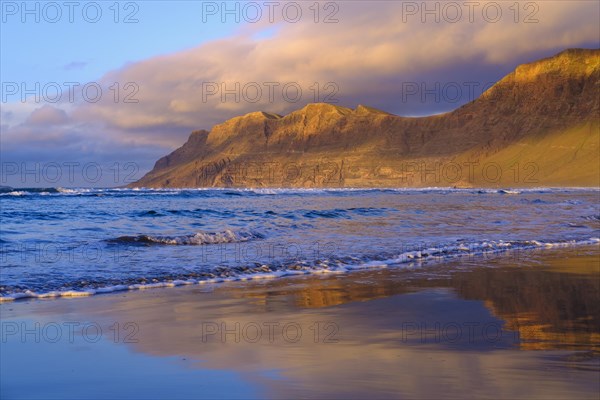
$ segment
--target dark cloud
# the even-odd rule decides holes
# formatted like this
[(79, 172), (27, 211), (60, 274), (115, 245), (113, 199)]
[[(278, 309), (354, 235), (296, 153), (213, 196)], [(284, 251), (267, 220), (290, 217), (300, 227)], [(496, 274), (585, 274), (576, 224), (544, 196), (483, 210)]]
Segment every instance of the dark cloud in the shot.
[(83, 69), (89, 64), (88, 62), (80, 61), (73, 61), (63, 66), (63, 69), (68, 70), (79, 70)]

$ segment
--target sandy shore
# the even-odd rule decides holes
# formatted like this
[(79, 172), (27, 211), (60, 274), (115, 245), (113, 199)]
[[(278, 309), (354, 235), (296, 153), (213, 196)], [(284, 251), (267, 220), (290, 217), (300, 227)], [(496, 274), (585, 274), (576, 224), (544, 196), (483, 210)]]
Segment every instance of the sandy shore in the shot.
[(598, 398), (600, 365), (600, 271), (598, 246), (569, 249), (536, 250), (486, 259), (469, 258), (441, 265), (427, 265), (411, 272), (397, 269), (363, 271), (342, 275), (310, 276), (115, 293), (86, 298), (26, 301), (0, 304), (2, 321), (1, 398), (382, 398)]

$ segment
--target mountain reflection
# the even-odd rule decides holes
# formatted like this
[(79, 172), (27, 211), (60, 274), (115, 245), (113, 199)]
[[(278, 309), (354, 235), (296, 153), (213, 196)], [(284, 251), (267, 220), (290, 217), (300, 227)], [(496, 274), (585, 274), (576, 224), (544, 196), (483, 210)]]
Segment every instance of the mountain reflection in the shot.
[(225, 289), (230, 295), (252, 299), (254, 305), (268, 311), (281, 306), (281, 298), (290, 298), (298, 307), (305, 308), (331, 307), (357, 301), (365, 301), (418, 291), (427, 288), (447, 288), (453, 290), (462, 299), (480, 301), (492, 314), (506, 323), (503, 329), (518, 332), (518, 343), (521, 349), (589, 349), (600, 350), (600, 281), (598, 273), (598, 258), (590, 257), (582, 261), (578, 259), (568, 261), (552, 259), (547, 262), (547, 268), (532, 267), (482, 268), (461, 272), (455, 272), (445, 278), (423, 277), (414, 272), (400, 272), (392, 270), (357, 272), (354, 279), (347, 279), (343, 276), (302, 278), (290, 281), (276, 281), (267, 283), (268, 290), (237, 291)]

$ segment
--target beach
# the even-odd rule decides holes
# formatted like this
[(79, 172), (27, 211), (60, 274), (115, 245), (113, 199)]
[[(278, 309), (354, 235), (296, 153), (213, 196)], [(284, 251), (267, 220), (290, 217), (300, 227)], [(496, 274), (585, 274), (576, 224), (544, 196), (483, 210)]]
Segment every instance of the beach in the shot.
[(217, 399), (445, 399), (600, 400), (600, 1), (443, 1), (160, 1), (54, 2), (1, 0), (0, 219), (0, 400)]
[(1, 304), (2, 328), (2, 398), (344, 398), (597, 398), (600, 366), (600, 270), (598, 245), (551, 249), (535, 249), (486, 257), (472, 256), (414, 269), (388, 268), (356, 271), (344, 274), (316, 274), (269, 279), (200, 284), (171, 288), (119, 292), (83, 298), (57, 299), (29, 299)]

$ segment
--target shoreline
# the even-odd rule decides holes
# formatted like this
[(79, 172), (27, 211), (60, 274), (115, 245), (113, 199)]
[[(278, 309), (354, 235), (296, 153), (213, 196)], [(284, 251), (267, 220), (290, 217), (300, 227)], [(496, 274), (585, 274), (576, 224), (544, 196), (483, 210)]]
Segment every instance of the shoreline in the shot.
[[(164, 286), (153, 287), (149, 290), (143, 288), (102, 293), (98, 296), (91, 295), (85, 296), (64, 297), (64, 302), (52, 301), (63, 297), (27, 297), (13, 301), (0, 302), (0, 310), (2, 317), (16, 317), (11, 307), (22, 307), (35, 309), (35, 305), (48, 305), (51, 309), (54, 304), (74, 304), (78, 301), (101, 299), (111, 300), (119, 297), (126, 298), (130, 295), (150, 296), (154, 293), (166, 296), (179, 290), (203, 293), (226, 292), (231, 288), (242, 291), (251, 291), (256, 287), (264, 287), (269, 285), (282, 286), (293, 285), (298, 282), (309, 281), (346, 280), (350, 282), (360, 279), (365, 276), (382, 276), (396, 283), (430, 281), (436, 282), (443, 281), (455, 274), (469, 274), (481, 269), (518, 269), (531, 270), (539, 267), (543, 271), (549, 270), (564, 274), (600, 275), (600, 243), (569, 246), (528, 248), (523, 252), (507, 250), (492, 254), (490, 258), (480, 255), (469, 255), (441, 261), (422, 262), (419, 269), (407, 269), (394, 267), (358, 269), (340, 273), (335, 271), (312, 273), (299, 273), (277, 278), (263, 279), (226, 279), (210, 281), (200, 281), (196, 284)], [(571, 269), (567, 266), (562, 266), (563, 258), (567, 262), (572, 258), (577, 259), (579, 256), (589, 261), (585, 269)], [(7, 310), (12, 311), (7, 315)]]
[[(357, 265), (348, 265), (339, 269), (281, 270), (223, 278), (177, 280), (167, 280), (144, 284), (135, 284), (131, 285), (123, 284), (84, 290), (69, 290), (61, 292), (54, 291), (46, 293), (25, 292), (0, 297), (0, 304), (32, 299), (64, 299), (102, 295), (121, 292), (140, 291), (188, 286), (219, 284), (230, 282), (244, 282), (262, 280), (284, 279), (294, 276), (351, 274), (363, 270), (377, 270), (390, 269), (413, 270), (415, 264), (420, 268), (434, 266), (451, 265), (465, 258), (486, 261), (490, 258), (505, 257), (515, 253), (560, 248), (576, 248), (590, 246), (600, 246), (600, 238), (593, 237), (586, 240), (546, 243), (534, 240), (530, 242), (516, 246), (512, 246), (513, 242), (499, 242), (497, 247), (489, 250), (485, 247), (475, 252), (461, 253), (463, 245), (457, 245), (459, 252), (454, 254), (439, 256), (435, 254), (429, 255), (425, 254), (425, 249), (406, 252), (401, 254), (394, 260), (365, 261)], [(441, 253), (448, 250), (432, 249), (427, 249), (427, 251), (435, 250)]]
[[(452, 265), (410, 272), (394, 269), (357, 271), (351, 274), (318, 276), (308, 275), (281, 279), (180, 287), (173, 290), (134, 291), (60, 301), (30, 300), (0, 304), (3, 325), (24, 330), (16, 333), (3, 328), (3, 395), (13, 398), (28, 397), (36, 386), (23, 368), (46, 371), (35, 379), (46, 379), (43, 398), (59, 392), (66, 398), (88, 398), (102, 396), (137, 398), (186, 398), (192, 389), (193, 397), (262, 398), (332, 397), (357, 398), (427, 398), (443, 396), (450, 398), (594, 398), (597, 394), (597, 374), (600, 369), (600, 335), (598, 331), (600, 295), (600, 270), (598, 246), (533, 251), (521, 259), (498, 257), (486, 260), (455, 260)], [(142, 365), (157, 365), (147, 371), (144, 385), (131, 385)], [(85, 392), (76, 382), (97, 382), (101, 394)], [(16, 358), (33, 352), (40, 358), (35, 365), (24, 364)], [(77, 323), (71, 344), (66, 327)], [(53, 341), (57, 327), (62, 330), (61, 341)], [(168, 381), (174, 372), (179, 378), (177, 386)], [(104, 353), (111, 354), (110, 365), (102, 361)], [(115, 372), (104, 366), (121, 365)], [(61, 385), (71, 388), (65, 396)], [(108, 387), (98, 382), (109, 380)]]

